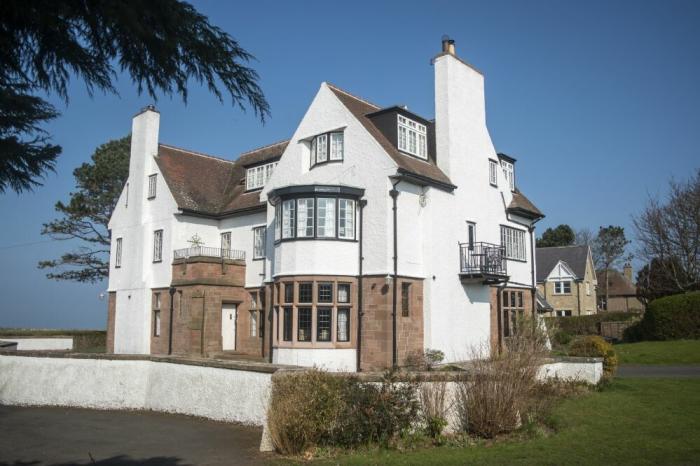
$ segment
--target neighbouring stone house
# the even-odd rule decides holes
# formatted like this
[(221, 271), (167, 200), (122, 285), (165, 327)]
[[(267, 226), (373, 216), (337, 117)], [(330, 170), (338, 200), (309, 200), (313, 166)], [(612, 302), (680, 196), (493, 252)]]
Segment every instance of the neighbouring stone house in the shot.
[(515, 159), (495, 151), (486, 126), (484, 75), (455, 55), (453, 40), (444, 40), (442, 51), (432, 59), (435, 76), (435, 119), (424, 118), (402, 106), (380, 107), (324, 81), (290, 139), (244, 153), (232, 161), (166, 145), (159, 141), (160, 113), (148, 107), (133, 118), (129, 177), (109, 225), (112, 238), (109, 281), (108, 346), (112, 352), (214, 356), (227, 352), (263, 358), (276, 363), (326, 367), (335, 370), (374, 369), (403, 364), (410, 354), (429, 348), (443, 350), (448, 361), (466, 358), (472, 345), (490, 344), (497, 350), (512, 333), (518, 317), (535, 310), (534, 225), (543, 215), (516, 187)]
[(547, 306), (540, 306), (550, 316), (570, 316), (594, 314), (596, 310), (596, 292), (597, 282), (590, 247), (586, 246), (568, 246), (560, 247), (537, 248), (536, 257), (537, 279), (537, 288)]
[[(604, 269), (596, 272), (599, 285), (598, 290), (598, 311), (643, 312), (645, 307), (638, 297), (636, 287), (633, 278), (633, 272), (631, 264), (626, 263), (623, 268), (623, 272), (613, 269), (609, 269), (606, 282)], [(606, 303), (606, 287), (608, 290), (608, 298)]]

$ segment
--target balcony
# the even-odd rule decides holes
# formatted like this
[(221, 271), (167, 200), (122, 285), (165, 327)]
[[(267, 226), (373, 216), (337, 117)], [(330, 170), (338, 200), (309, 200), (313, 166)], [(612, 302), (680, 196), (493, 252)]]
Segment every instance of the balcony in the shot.
[(463, 283), (468, 283), (481, 282), (484, 284), (492, 284), (504, 282), (508, 280), (507, 269), (507, 262), (505, 256), (505, 246), (482, 242), (475, 242), (473, 243), (460, 243), (460, 278)]
[(174, 260), (183, 259), (187, 259), (193, 257), (203, 257), (218, 258), (232, 260), (245, 260), (245, 251), (238, 250), (214, 248), (201, 246), (196, 246), (187, 248), (174, 250)]

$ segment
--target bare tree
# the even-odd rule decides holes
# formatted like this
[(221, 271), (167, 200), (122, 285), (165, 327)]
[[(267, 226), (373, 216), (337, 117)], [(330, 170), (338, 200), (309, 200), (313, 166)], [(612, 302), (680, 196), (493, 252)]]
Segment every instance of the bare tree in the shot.
[(576, 231), (575, 236), (574, 244), (579, 245), (583, 245), (592, 246), (594, 241), (595, 237), (592, 231), (588, 228), (584, 227)]
[(668, 293), (677, 293), (700, 289), (700, 168), (687, 182), (678, 182), (672, 179), (669, 183), (669, 192), (666, 202), (651, 197), (642, 213), (633, 219), (640, 248), (638, 252), (639, 256), (654, 264), (663, 275), (664, 282), (673, 287)]
[(626, 239), (623, 227), (611, 225), (607, 227), (600, 227), (598, 234), (592, 245), (592, 254), (596, 267), (603, 270), (604, 274), (605, 304), (606, 307), (609, 299), (609, 286), (608, 275), (611, 268), (623, 260), (627, 261), (631, 259), (631, 256), (625, 254), (626, 248), (630, 241)]

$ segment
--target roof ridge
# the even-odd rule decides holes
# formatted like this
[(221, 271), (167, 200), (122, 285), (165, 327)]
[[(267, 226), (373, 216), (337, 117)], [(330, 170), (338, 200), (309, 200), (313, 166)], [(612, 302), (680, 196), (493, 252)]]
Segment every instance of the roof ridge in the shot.
[(234, 164), (236, 163), (236, 161), (228, 159), (199, 152), (170, 145), (162, 143), (159, 143), (159, 146), (186, 153), (202, 157)]
[(564, 248), (583, 247), (589, 246), (584, 244), (580, 245), (574, 244), (574, 245), (561, 246), (557, 246), (539, 247), (535, 248), (539, 250), (545, 249)]
[(239, 154), (239, 158), (242, 156), (246, 155), (266, 149), (272, 147), (286, 143), (288, 143), (291, 141), (291, 137), (290, 139), (281, 140), (274, 143), (273, 143), (243, 152)]
[(378, 109), (384, 108), (368, 100), (355, 95), (331, 83), (327, 82), (326, 83), (327, 85), (333, 89), (334, 89), (352, 98), (353, 98)]

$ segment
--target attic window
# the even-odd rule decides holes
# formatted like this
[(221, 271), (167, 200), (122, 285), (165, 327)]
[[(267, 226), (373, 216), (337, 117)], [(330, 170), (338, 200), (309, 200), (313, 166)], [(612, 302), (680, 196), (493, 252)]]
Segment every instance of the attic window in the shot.
[(501, 160), (501, 166), (505, 177), (508, 183), (512, 192), (514, 189), (514, 167), (513, 163), (505, 160)]
[(426, 126), (416, 122), (401, 115), (398, 115), (398, 149), (425, 160), (428, 160), (427, 143), (427, 130)]
[(271, 177), (274, 170), (278, 163), (279, 162), (272, 162), (252, 167), (247, 169), (246, 176), (246, 190), (252, 190), (262, 188)]
[(331, 132), (318, 135), (313, 138), (311, 144), (311, 167), (328, 162), (342, 161), (344, 157), (344, 132)]

